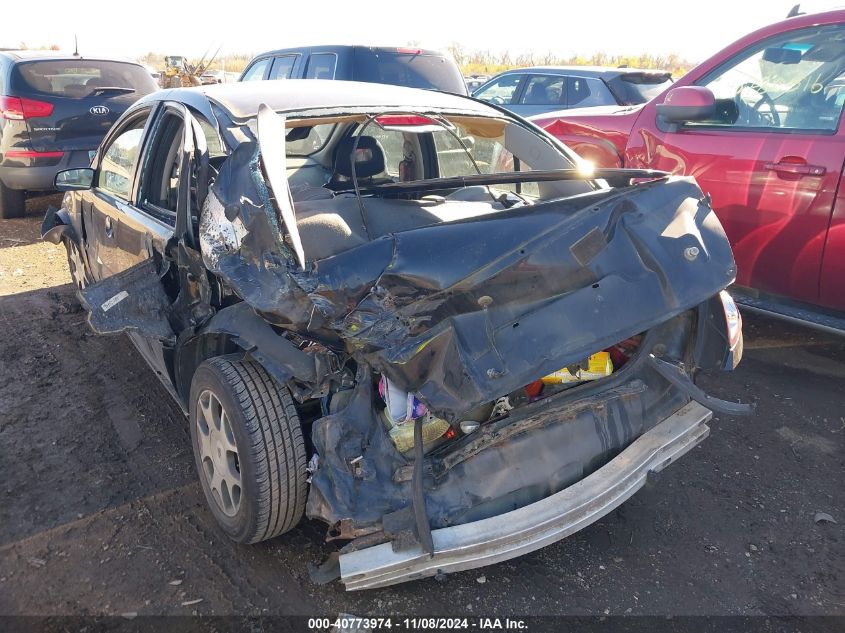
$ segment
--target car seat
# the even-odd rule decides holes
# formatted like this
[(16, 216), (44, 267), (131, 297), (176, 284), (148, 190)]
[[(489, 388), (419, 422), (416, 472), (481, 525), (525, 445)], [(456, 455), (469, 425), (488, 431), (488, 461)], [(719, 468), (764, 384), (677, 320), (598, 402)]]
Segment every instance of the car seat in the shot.
[(542, 83), (533, 83), (526, 98), (526, 104), (535, 105), (541, 105), (550, 103), (546, 88)]
[[(375, 184), (374, 177), (385, 172), (385, 154), (381, 143), (374, 137), (365, 135), (357, 137), (353, 136), (345, 138), (339, 142), (334, 155), (334, 165), (332, 177), (326, 187), (333, 190), (352, 189), (353, 163), (353, 149), (355, 153), (354, 160), (355, 173), (359, 186), (363, 187)], [(387, 178), (388, 183), (393, 181)]]

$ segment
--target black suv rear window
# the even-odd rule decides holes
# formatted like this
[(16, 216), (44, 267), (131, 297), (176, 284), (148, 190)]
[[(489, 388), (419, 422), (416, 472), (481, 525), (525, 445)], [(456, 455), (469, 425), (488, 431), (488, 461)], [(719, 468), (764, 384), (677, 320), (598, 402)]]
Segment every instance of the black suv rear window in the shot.
[(65, 97), (86, 97), (99, 88), (110, 88), (133, 89), (138, 97), (156, 90), (157, 86), (147, 71), (142, 67), (134, 64), (108, 61), (74, 60), (40, 60), (16, 64), (12, 76), (12, 88), (17, 94), (32, 93)]
[(449, 59), (442, 55), (422, 54), (364, 49), (355, 49), (353, 79), (357, 81), (397, 85), (425, 89), (436, 89), (458, 94), (466, 94), (465, 83), (456, 65)]

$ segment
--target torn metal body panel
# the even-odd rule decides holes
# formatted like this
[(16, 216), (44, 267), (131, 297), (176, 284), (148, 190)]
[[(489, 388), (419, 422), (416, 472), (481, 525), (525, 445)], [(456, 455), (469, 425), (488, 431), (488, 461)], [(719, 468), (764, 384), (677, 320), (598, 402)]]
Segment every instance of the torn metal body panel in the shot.
[[(328, 540), (347, 540), (335, 569), (349, 589), (372, 587), (503, 560), (554, 541), (595, 520), (633, 494), (649, 472), (659, 470), (705, 437), (710, 409), (737, 415), (749, 409), (710, 397), (693, 384), (697, 371), (733, 369), (742, 354), (741, 317), (725, 289), (736, 275), (728, 239), (696, 182), (651, 171), (620, 170), (591, 173), (578, 157), (526, 122), (473, 100), (384, 86), (350, 85), (351, 96), (340, 98), (343, 83), (312, 80), (162, 91), (137, 102), (116, 125), (105, 145), (126, 132), (141, 154), (133, 165), (92, 163), (93, 185), (76, 182), (59, 210), (48, 213), (42, 230), (46, 240), (65, 242), (84, 274), (76, 280), (93, 329), (103, 333), (126, 331), (189, 416), (198, 470), (210, 507), (226, 533), (243, 543), (273, 537), (306, 515), (329, 525)], [(271, 461), (275, 466), (255, 482), (248, 479)], [(213, 445), (220, 447), (215, 459), (197, 450)], [(240, 468), (258, 450), (262, 464)], [(223, 407), (252, 407), (235, 416)]]
[[(694, 182), (682, 178), (640, 185), (632, 189), (606, 190), (457, 222), (438, 224), (384, 236), (310, 265), (309, 271), (298, 271), (287, 247), (279, 244), (266, 207), (250, 201), (263, 193), (257, 185), (254, 153), (246, 151), (226, 164), (200, 227), (206, 261), (243, 299), (272, 321), (306, 334), (342, 339), (347, 350), (409, 391), (418, 393), (435, 413), (452, 422), (461, 414), (616, 341), (634, 335), (699, 304), (730, 283), (736, 270), (720, 224)], [(226, 220), (223, 211), (233, 205), (240, 209), (233, 223)], [(682, 254), (693, 247), (701, 254), (691, 261)]]
[(158, 265), (152, 258), (140, 264), (80, 291), (83, 304), (89, 313), (88, 320), (90, 327), (97, 333), (106, 334), (124, 331), (132, 331), (152, 340), (158, 340), (169, 345), (175, 344), (175, 335), (169, 323), (170, 303), (162, 285)]

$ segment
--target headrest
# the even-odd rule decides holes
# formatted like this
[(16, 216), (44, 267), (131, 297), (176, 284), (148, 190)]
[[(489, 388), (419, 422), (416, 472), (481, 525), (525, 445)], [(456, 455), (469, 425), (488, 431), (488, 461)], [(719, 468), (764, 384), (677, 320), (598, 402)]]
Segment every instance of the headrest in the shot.
[(335, 172), (347, 178), (352, 178), (352, 152), (357, 138), (357, 147), (355, 151), (355, 173), (358, 178), (369, 178), (385, 171), (385, 156), (383, 148), (377, 139), (371, 136), (361, 136), (345, 138), (338, 145), (335, 152)]

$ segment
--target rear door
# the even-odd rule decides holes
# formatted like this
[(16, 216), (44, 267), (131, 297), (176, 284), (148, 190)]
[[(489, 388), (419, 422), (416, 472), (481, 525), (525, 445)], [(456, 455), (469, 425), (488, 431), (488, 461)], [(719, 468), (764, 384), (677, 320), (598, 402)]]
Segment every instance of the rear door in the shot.
[(527, 77), (517, 102), (510, 109), (521, 116), (526, 117), (563, 109), (567, 107), (567, 77), (562, 75), (533, 74)]
[(567, 107), (572, 108), (580, 108), (613, 105), (617, 104), (615, 98), (607, 86), (601, 79), (589, 77), (568, 76), (566, 86), (566, 99)]
[(631, 134), (632, 141), (643, 138), (643, 152), (631, 152), (650, 167), (694, 176), (703, 190), (712, 196), (713, 206), (731, 242), (737, 265), (737, 284), (782, 297), (845, 309), (845, 296), (820, 295), (820, 275), (827, 234), (845, 156), (845, 132), (841, 123), (844, 99), (838, 93), (836, 79), (845, 73), (845, 25), (810, 28), (776, 36), (739, 53), (695, 83), (710, 88), (717, 98), (718, 112), (712, 121), (686, 124), (676, 131), (665, 127), (655, 135), (645, 130)]
[(18, 62), (12, 69), (11, 90), (17, 96), (36, 100), (45, 105), (46, 115), (27, 119), (32, 148), (36, 151), (61, 151), (66, 152), (95, 150), (112, 125), (126, 109), (140, 97), (157, 89), (150, 75), (140, 65), (111, 61), (72, 59), (68, 60), (39, 60)]
[(305, 70), (305, 79), (320, 79), (331, 80), (335, 79), (338, 62), (338, 55), (334, 52), (312, 52), (308, 58), (307, 66)]
[(297, 74), (301, 72), (301, 55), (297, 54), (287, 54), (274, 57), (268, 78), (269, 80), (291, 79), (300, 76)]

